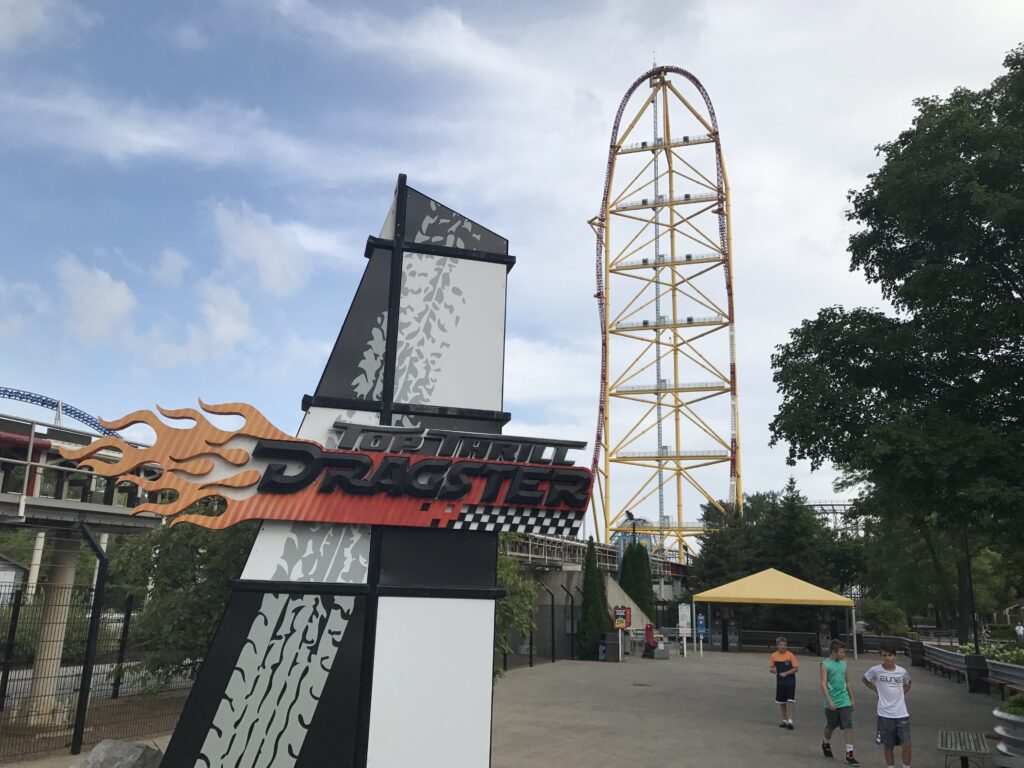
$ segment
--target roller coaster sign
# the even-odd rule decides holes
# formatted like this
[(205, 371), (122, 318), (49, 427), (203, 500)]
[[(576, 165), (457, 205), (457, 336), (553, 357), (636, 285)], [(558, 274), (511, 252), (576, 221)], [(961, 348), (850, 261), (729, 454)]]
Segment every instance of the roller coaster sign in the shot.
[[(196, 409), (157, 409), (165, 419), (193, 421), (191, 428), (173, 428), (151, 411), (138, 411), (103, 426), (119, 430), (135, 424), (147, 424), (157, 435), (151, 447), (137, 447), (111, 434), (79, 449), (61, 451), (64, 457), (107, 477), (134, 484), (149, 492), (151, 500), (135, 508), (134, 513), (150, 512), (211, 528), (223, 528), (244, 520), (254, 519), (575, 534), (589, 502), (592, 483), (591, 470), (574, 466), (566, 452), (583, 444), (431, 429), (366, 426), (337, 421), (331, 431), (332, 448), (284, 434), (249, 404), (212, 405), (199, 403), (206, 414), (240, 416), (246, 421), (237, 430), (221, 430)], [(225, 499), (226, 509), (218, 515), (197, 514), (188, 508), (202, 499), (216, 496)]]

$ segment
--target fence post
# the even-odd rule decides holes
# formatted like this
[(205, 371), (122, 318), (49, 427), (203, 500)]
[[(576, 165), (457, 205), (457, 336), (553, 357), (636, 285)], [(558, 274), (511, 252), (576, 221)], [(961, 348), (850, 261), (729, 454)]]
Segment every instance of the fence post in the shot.
[(70, 753), (74, 755), (80, 754), (84, 735), (85, 723), (91, 688), (93, 668), (107, 581), (107, 575), (109, 559), (86, 523), (81, 523), (79, 527), (84, 538), (99, 561), (93, 596), (93, 603), (87, 637), (71, 743)]
[(529, 635), (529, 667), (533, 668), (534, 642), (534, 630), (532, 626)]
[(556, 652), (555, 609), (555, 594), (543, 584), (539, 582), (535, 582), (550, 595), (551, 600), (550, 607), (551, 629), (551, 660), (553, 664), (556, 660)]
[(575, 660), (575, 614), (574, 597), (570, 590), (563, 585), (560, 585), (563, 590), (568, 595), (570, 602), (570, 660)]
[(118, 647), (114, 678), (112, 682), (111, 695), (112, 700), (118, 698), (123, 674), (123, 666), (125, 658), (131, 620), (133, 611), (134, 599), (134, 593), (129, 593), (125, 605), (122, 629)]
[(3, 658), (0, 664), (0, 711), (4, 711), (6, 700), (10, 669), (15, 649), (16, 632), (18, 625), (22, 601), (23, 591), (19, 588), (14, 592), (12, 609), (3, 654)]

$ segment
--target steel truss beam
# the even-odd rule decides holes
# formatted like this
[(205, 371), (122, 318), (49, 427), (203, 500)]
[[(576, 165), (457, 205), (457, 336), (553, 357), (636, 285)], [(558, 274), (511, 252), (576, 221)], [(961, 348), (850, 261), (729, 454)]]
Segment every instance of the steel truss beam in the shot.
[[(636, 529), (656, 538), (658, 551), (675, 548), (682, 562), (688, 537), (702, 533), (704, 526), (684, 520), (684, 494), (721, 510), (743, 515), (735, 351), (735, 334), (729, 189), (714, 110), (704, 88), (692, 74), (675, 67), (655, 67), (634, 82), (621, 102), (612, 131), (601, 211), (591, 222), (597, 241), (597, 293), (602, 329), (601, 401), (593, 462), (596, 479), (594, 520), (599, 538), (607, 543), (613, 533), (630, 533), (627, 511), (658, 524)], [(635, 113), (627, 114), (627, 107), (645, 85), (649, 88)], [(675, 83), (694, 87), (701, 98), (691, 103)], [(654, 125), (654, 135), (644, 142), (640, 136), (646, 125)], [(699, 509), (686, 509), (691, 520), (701, 517)], [(671, 515), (663, 500), (670, 495)], [(729, 393), (727, 408), (720, 396)]]

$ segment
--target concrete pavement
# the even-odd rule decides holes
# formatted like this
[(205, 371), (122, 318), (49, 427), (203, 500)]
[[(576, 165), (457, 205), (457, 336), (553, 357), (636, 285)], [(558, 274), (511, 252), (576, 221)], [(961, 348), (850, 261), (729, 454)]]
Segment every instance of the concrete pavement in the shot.
[[(513, 671), (496, 684), (492, 768), (521, 768), (525, 766), (586, 766), (590, 768), (621, 768), (625, 766), (657, 766), (801, 768), (844, 764), (843, 759), (826, 760), (819, 749), (824, 722), (822, 698), (816, 681), (818, 658), (800, 655), (794, 732), (778, 728), (779, 710), (774, 701), (774, 681), (768, 671), (768, 653), (705, 653), (704, 659), (673, 657), (666, 661), (630, 659), (619, 664), (565, 661)], [(911, 666), (902, 656), (898, 662), (911, 671), (913, 686), (907, 698), (911, 717), (915, 768), (941, 768), (944, 762), (935, 745), (940, 727), (991, 732), (996, 698), (967, 692), (966, 686)], [(877, 654), (866, 654), (858, 662), (848, 659), (855, 688), (855, 752), (862, 766), (884, 766), (881, 748), (875, 745), (875, 695), (859, 681), (867, 667), (880, 661)], [(833, 736), (834, 752), (841, 757), (843, 740), (840, 732)]]
[[(774, 702), (774, 682), (767, 670), (768, 653), (707, 654), (701, 659), (692, 654), (685, 660), (674, 655), (667, 661), (629, 659), (619, 664), (562, 661), (512, 671), (495, 686), (492, 768), (579, 766), (590, 768), (622, 768), (626, 766), (677, 766), (698, 768), (734, 768), (741, 766), (784, 768), (839, 766), (842, 759), (827, 761), (820, 752), (823, 708), (817, 682), (817, 658), (800, 655), (794, 732), (778, 729), (779, 711)], [(967, 693), (966, 686), (910, 665), (901, 658), (913, 676), (913, 688), (908, 696), (915, 749), (914, 768), (939, 768), (944, 763), (935, 746), (939, 727), (989, 732), (993, 726), (991, 711), (999, 701), (994, 697)], [(863, 766), (883, 766), (881, 748), (874, 744), (875, 696), (858, 681), (870, 664), (878, 663), (878, 654), (867, 654), (859, 662), (849, 661), (857, 705), (854, 718), (856, 755)], [(21, 763), (5, 764), (3, 768), (68, 768), (83, 758), (63, 754)], [(164, 748), (170, 735), (139, 741)], [(832, 737), (836, 753), (841, 756), (842, 736)]]

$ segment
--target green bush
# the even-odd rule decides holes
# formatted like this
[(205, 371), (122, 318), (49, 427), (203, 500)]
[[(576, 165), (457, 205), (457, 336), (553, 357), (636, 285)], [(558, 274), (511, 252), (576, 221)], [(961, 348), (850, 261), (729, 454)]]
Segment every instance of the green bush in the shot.
[(864, 597), (857, 604), (857, 614), (864, 622), (869, 632), (881, 635), (905, 635), (907, 631), (905, 612), (894, 602), (885, 598), (875, 597)]
[(1000, 709), (1008, 714), (1024, 717), (1024, 694), (1016, 694), (1005, 701), (1000, 707)]
[[(46, 636), (52, 636), (52, 628), (42, 626), (43, 599), (41, 595), (37, 601), (21, 607), (15, 632), (14, 652), (10, 660), (11, 665), (15, 667), (27, 666), (34, 662), (41, 632), (45, 629)], [(89, 606), (72, 606), (68, 614), (61, 660), (65, 663), (79, 663), (83, 662), (90, 618)], [(0, 607), (0, 639), (1, 647), (6, 647), (7, 635), (9, 630), (12, 606)], [(118, 638), (117, 632), (101, 625), (98, 641), (98, 648), (106, 648)]]
[[(1024, 666), (1024, 648), (1011, 646), (980, 645), (981, 655), (988, 659), (1004, 663)], [(974, 654), (974, 645), (970, 643), (958, 646), (958, 652), (966, 654)]]

